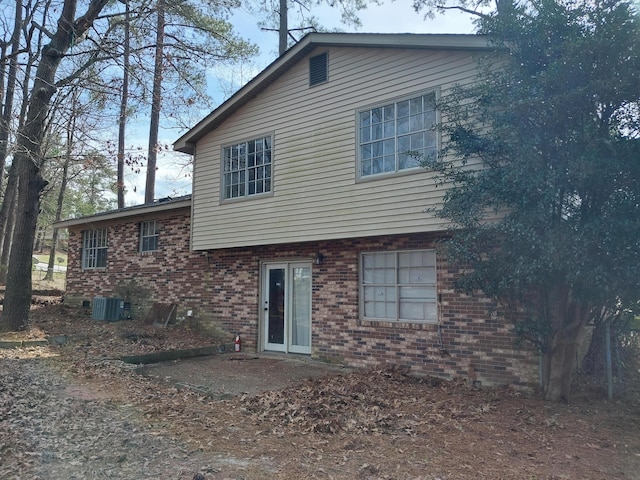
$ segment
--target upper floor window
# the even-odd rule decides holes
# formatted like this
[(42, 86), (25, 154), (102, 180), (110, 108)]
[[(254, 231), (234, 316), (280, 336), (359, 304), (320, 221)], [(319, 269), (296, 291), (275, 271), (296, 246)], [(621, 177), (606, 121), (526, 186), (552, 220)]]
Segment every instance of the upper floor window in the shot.
[(106, 268), (107, 250), (107, 228), (103, 229), (99, 229), (83, 231), (82, 267), (84, 269)]
[(228, 146), (223, 148), (223, 199), (240, 198), (270, 192), (272, 181), (272, 138), (267, 136)]
[(437, 322), (436, 279), (436, 256), (434, 250), (416, 250), (414, 251), (402, 251), (363, 253), (361, 259), (361, 310), (363, 318), (373, 320), (419, 322)]
[(159, 228), (158, 222), (154, 220), (150, 221), (145, 221), (140, 224), (140, 252), (149, 252), (158, 250)]
[(309, 85), (312, 86), (322, 83), (326, 82), (328, 79), (328, 55), (326, 52), (319, 55), (314, 56), (309, 58)]
[(422, 161), (435, 155), (437, 146), (435, 92), (431, 92), (358, 112), (359, 132), (359, 177), (369, 177), (375, 175), (396, 172), (419, 167)]

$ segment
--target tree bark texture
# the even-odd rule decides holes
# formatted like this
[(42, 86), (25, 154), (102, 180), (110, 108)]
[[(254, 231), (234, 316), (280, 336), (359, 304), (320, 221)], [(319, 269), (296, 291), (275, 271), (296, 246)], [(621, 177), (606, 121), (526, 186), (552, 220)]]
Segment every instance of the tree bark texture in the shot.
[[(37, 159), (32, 159), (28, 152), (20, 152), (14, 158), (21, 190), (18, 195), (16, 220), (9, 263), (1, 328), (9, 331), (24, 330), (27, 326), (32, 290), (31, 278), (32, 264), (32, 254), (40, 203), (40, 192), (47, 185), (40, 173), (40, 167)], [(28, 139), (18, 141), (20, 147), (25, 147), (24, 143), (33, 142), (35, 131), (31, 129), (26, 133), (30, 135)], [(37, 152), (35, 145), (25, 146), (31, 148), (30, 152)]]
[(14, 29), (12, 34), (11, 45), (11, 57), (9, 61), (9, 65), (3, 109), (0, 118), (0, 191), (2, 189), (4, 178), (3, 174), (8, 153), (9, 137), (11, 126), (11, 120), (13, 113), (13, 106), (15, 90), (17, 79), (18, 61), (18, 57), (17, 53), (20, 48), (20, 31), (23, 23), (22, 16), (22, 4), (20, 0), (16, 0), (15, 11)]
[(57, 29), (51, 38), (50, 43), (43, 48), (33, 85), (29, 95), (27, 115), (24, 123), (18, 130), (16, 151), (13, 158), (20, 187), (16, 207), (16, 222), (9, 264), (4, 304), (0, 325), (0, 331), (9, 331), (22, 330), (27, 327), (31, 302), (32, 284), (31, 285), (32, 253), (40, 204), (41, 191), (48, 184), (41, 175), (42, 159), (41, 147), (46, 129), (46, 122), (52, 98), (56, 91), (55, 76), (64, 54), (89, 28), (109, 0), (92, 0), (83, 16), (74, 21), (77, 4), (77, 0), (65, 0), (57, 25)]
[[(71, 149), (69, 144), (63, 167), (61, 184), (58, 196), (56, 209), (55, 220), (57, 222), (61, 220), (63, 206), (68, 180), (68, 171), (71, 155)], [(54, 279), (54, 269), (56, 257), (57, 244), (59, 235), (59, 228), (53, 228), (52, 241), (50, 249), (47, 273), (44, 280), (51, 281)], [(74, 133), (70, 132), (67, 136), (72, 137)]]
[(556, 401), (568, 401), (570, 393), (572, 374), (578, 345), (576, 340), (563, 333), (558, 333), (557, 338), (554, 340), (552, 349), (548, 354), (548, 379), (546, 383), (546, 391), (545, 396), (547, 400)]
[(606, 321), (596, 321), (594, 327), (589, 348), (586, 355), (582, 360), (582, 371), (587, 374), (592, 375), (604, 375), (605, 361), (605, 325)]
[(15, 165), (13, 161), (9, 170), (7, 183), (0, 211), (0, 282), (6, 285), (8, 270), (9, 257), (11, 249), (12, 238), (15, 222), (15, 208), (18, 191), (18, 180)]
[(546, 353), (544, 358), (545, 392), (546, 399), (552, 401), (568, 401), (570, 395), (572, 376), (576, 361), (576, 357), (582, 332), (589, 319), (589, 308), (572, 297), (571, 290), (569, 286), (564, 286), (551, 293), (548, 304), (548, 314), (554, 331), (549, 350)]
[(157, 31), (153, 85), (148, 152), (148, 159), (146, 176), (145, 197), (145, 203), (153, 203), (155, 195), (155, 185), (158, 145), (158, 139), (160, 112), (161, 108), (163, 71), (164, 45), (165, 12), (164, 0), (158, 0), (157, 5)]
[[(621, 341), (617, 331), (618, 322), (616, 317), (609, 317), (595, 322), (588, 351), (582, 361), (582, 370), (584, 373), (602, 378), (606, 375), (606, 350), (605, 348), (606, 342), (607, 323), (610, 323), (609, 333), (610, 337), (609, 341), (613, 351), (618, 353), (621, 349)], [(621, 362), (614, 358), (612, 369), (613, 374), (621, 375)]]
[(12, 245), (12, 240), (16, 218), (15, 205), (17, 198), (17, 193), (14, 188), (7, 202), (9, 212), (4, 225), (4, 232), (2, 237), (3, 249), (0, 258), (0, 282), (6, 285), (9, 259)]
[(279, 26), (278, 30), (279, 36), (279, 56), (285, 53), (287, 49), (288, 43), (288, 7), (287, 0), (280, 0), (279, 21)]
[(117, 198), (118, 208), (124, 208), (125, 204), (124, 174), (125, 156), (125, 142), (129, 88), (130, 48), (130, 13), (129, 0), (125, 0), (125, 29), (123, 59), (123, 79), (121, 95), (118, 136), (117, 171)]

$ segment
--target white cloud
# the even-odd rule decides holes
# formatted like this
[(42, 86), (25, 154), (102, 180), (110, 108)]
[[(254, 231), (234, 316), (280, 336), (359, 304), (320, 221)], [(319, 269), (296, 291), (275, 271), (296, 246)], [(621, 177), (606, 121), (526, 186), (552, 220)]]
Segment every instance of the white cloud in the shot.
[[(417, 13), (413, 8), (411, 0), (398, 0), (392, 2), (388, 1), (380, 5), (371, 4), (359, 14), (362, 25), (357, 31), (365, 33), (473, 33), (474, 29), (469, 15), (458, 11), (450, 10), (443, 14), (439, 14), (433, 19), (425, 19), (423, 13)], [(336, 9), (325, 7), (321, 12), (327, 15), (326, 19), (332, 19), (336, 27), (341, 28), (345, 31), (356, 31), (351, 27), (339, 27), (339, 14)], [(324, 21), (324, 16), (318, 15), (320, 19)]]

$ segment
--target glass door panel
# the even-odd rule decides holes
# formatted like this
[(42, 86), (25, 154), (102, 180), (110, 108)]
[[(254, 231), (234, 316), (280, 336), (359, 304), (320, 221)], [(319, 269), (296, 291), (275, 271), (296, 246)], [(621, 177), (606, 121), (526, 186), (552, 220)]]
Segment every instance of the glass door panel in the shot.
[(276, 266), (267, 266), (267, 282), (265, 310), (266, 342), (266, 348), (269, 350), (286, 351), (285, 338), (285, 282), (286, 272), (285, 268)]
[(297, 353), (301, 353), (310, 354), (311, 338), (311, 266), (292, 266), (290, 286), (291, 292), (291, 320), (290, 351)]
[(264, 269), (263, 286), (263, 318), (264, 350), (309, 354), (311, 353), (311, 264), (297, 262), (284, 264), (266, 264)]

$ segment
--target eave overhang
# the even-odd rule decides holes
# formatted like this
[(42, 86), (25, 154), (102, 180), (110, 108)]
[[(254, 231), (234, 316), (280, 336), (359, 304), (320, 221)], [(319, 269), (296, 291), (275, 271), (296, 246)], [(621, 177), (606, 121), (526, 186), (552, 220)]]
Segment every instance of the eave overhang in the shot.
[(173, 199), (162, 199), (152, 203), (127, 207), (121, 209), (104, 212), (89, 216), (65, 220), (53, 224), (53, 228), (64, 228), (87, 225), (92, 225), (101, 222), (126, 219), (132, 217), (146, 215), (152, 215), (158, 213), (187, 208), (191, 208), (191, 194)]

